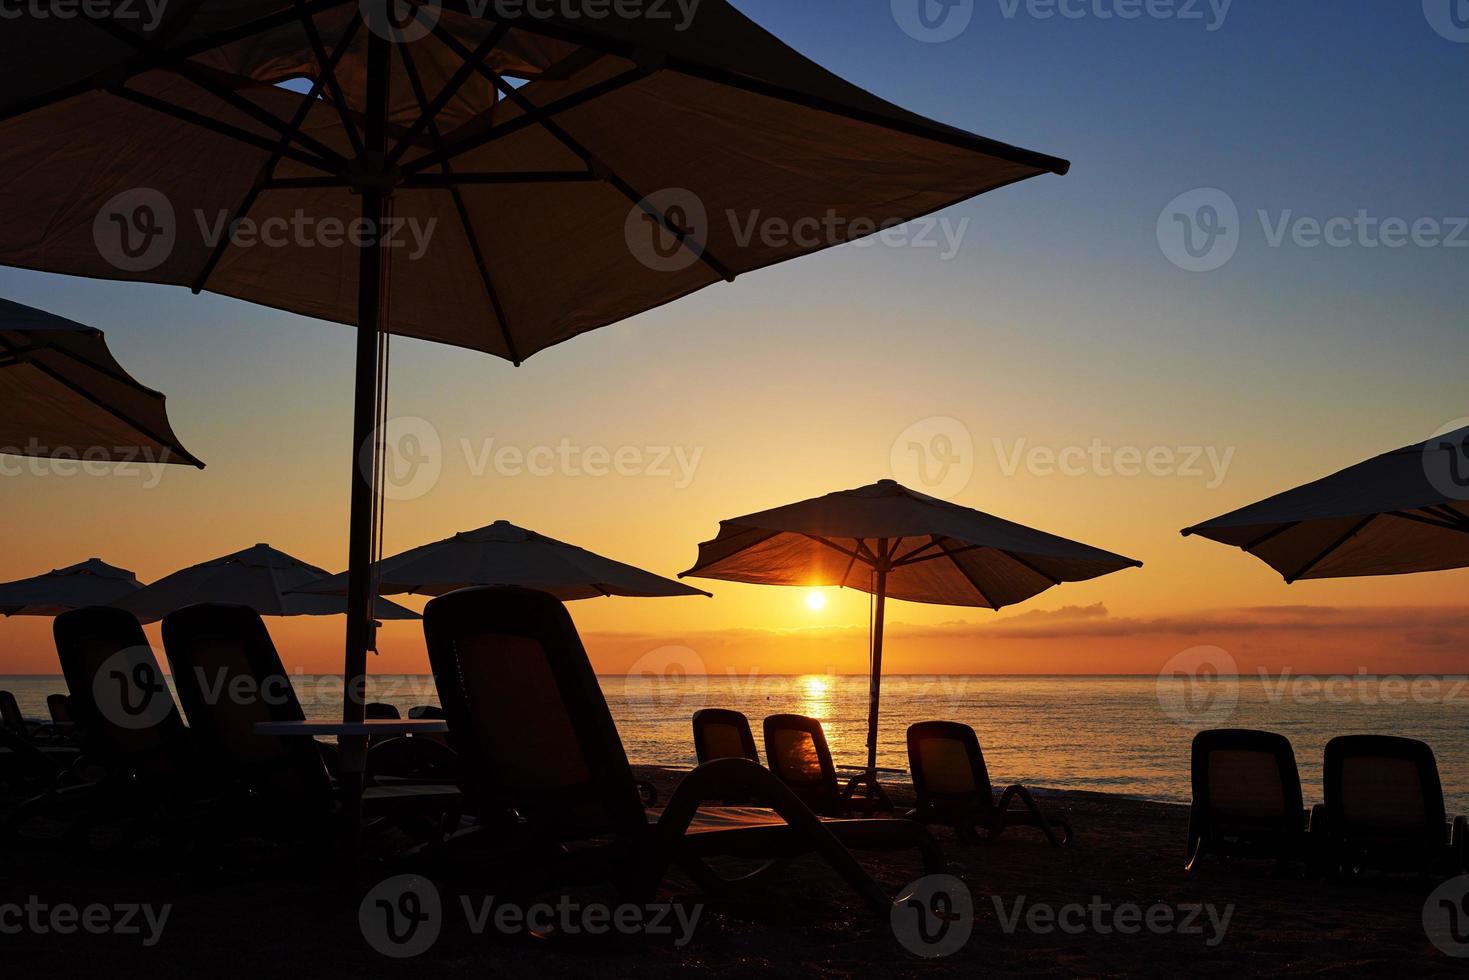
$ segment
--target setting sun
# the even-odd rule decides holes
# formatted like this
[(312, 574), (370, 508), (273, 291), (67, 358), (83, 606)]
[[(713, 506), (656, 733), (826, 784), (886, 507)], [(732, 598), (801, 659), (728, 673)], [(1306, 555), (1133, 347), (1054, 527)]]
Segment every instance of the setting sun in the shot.
[(806, 604), (810, 610), (818, 612), (825, 608), (827, 600), (825, 594), (818, 590), (813, 589), (808, 592), (805, 600)]

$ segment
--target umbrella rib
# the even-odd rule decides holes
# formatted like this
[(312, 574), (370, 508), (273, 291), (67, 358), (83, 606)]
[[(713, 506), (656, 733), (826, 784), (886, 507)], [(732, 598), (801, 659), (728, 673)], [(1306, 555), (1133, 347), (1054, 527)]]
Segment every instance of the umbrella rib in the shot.
[[(458, 187), (450, 183), (448, 187), (480, 278), (513, 363), (517, 367), (523, 362), (511, 332), (506, 315), (461, 193)], [(402, 50), (404, 66), (419, 105), (423, 105), (424, 90), (409, 48), (406, 44)], [(442, 135), (436, 120), (429, 118), (425, 109), (428, 131), (436, 147), (442, 151)], [(446, 157), (440, 165), (446, 177), (452, 181), (455, 176), (450, 162)]]
[[(144, 107), (250, 146), (272, 152), (276, 151), (277, 145), (268, 138), (147, 94), (119, 86), (109, 90), (111, 94)], [(282, 155), (328, 174), (339, 173), (333, 164), (292, 147), (286, 147), (281, 150)]]
[[(420, 116), (400, 139), (386, 159), (387, 168), (395, 167), (411, 145), (425, 129), (436, 123), (437, 116), (463, 86), (489, 53), (496, 47), (509, 31), (509, 23), (499, 22), (491, 30), (467, 59), (463, 61), (434, 99), (425, 103), (422, 83), (415, 69), (410, 76), (421, 110)], [(408, 46), (403, 46), (406, 67)]]
[[(694, 249), (688, 242), (689, 233), (675, 225), (665, 212), (653, 206), (646, 195), (641, 193), (604, 163), (600, 161), (565, 129), (553, 120), (542, 115), (539, 108), (506, 82), (498, 73), (483, 65), (476, 65), (476, 69), (490, 81), (504, 96), (537, 122), (544, 130), (601, 176), (629, 200), (655, 219), (685, 248), (689, 249), (708, 267), (726, 281), (733, 282), (736, 275), (705, 247)], [(462, 44), (450, 35), (441, 22), (432, 31), (433, 36), (463, 59), (469, 54)]]
[(354, 35), (363, 18), (355, 18), (352, 26), (339, 44), (339, 52), (329, 62), (323, 41), (314, 22), (314, 13), (304, 0), (293, 0), (293, 8), (312, 49), (315, 60), (325, 79), (332, 98), (332, 104), (351, 143), (356, 159), (363, 160), (368, 155), (356, 125), (351, 119), (347, 111), (347, 102), (335, 72), (335, 68), (347, 46), (348, 39)]
[(955, 555), (962, 553), (963, 549), (952, 552), (937, 538), (934, 543), (938, 545), (950, 559), (952, 564), (966, 579), (984, 601), (988, 607), (997, 611), (1002, 607), (995, 603), (971, 572), (971, 571), (955, 559)]
[[(228, 223), (224, 227), (226, 231), (212, 251), (199, 275), (191, 285), (191, 291), (196, 294), (202, 290), (227, 251), (233, 245), (233, 237), (227, 230), (246, 217), (261, 193), (268, 185), (280, 161), (283, 148), (289, 145), (289, 134), (278, 143), (275, 151), (263, 165), (251, 187)], [(335, 67), (348, 50), (361, 22), (355, 19), (342, 38), (322, 73), (313, 83), (291, 123), (293, 131), (303, 125), (326, 80), (334, 77)]]
[(1044, 571), (1032, 563), (1022, 558), (1013, 552), (1005, 549), (995, 549), (1000, 553), (1005, 555), (1023, 567), (1029, 570), (1050, 582), (1055, 586), (1061, 585), (1063, 581)]
[(1297, 521), (1279, 525), (1268, 532), (1242, 546), (1242, 550), (1248, 553), (1279, 536), (1299, 526), (1301, 522)]
[(165, 457), (171, 447), (187, 462), (202, 470), (205, 465), (177, 443), (179, 440), (163, 438), (146, 426), (120, 410), (103, 402), (87, 390), (75, 384), (48, 366), (40, 362), (32, 362), (35, 368), (66, 388), (134, 429), (141, 434), (153, 440), (163, 448)]
[[(141, 384), (135, 379), (123, 372), (116, 371), (99, 364), (76, 352), (55, 344), (39, 344), (23, 349), (11, 349), (12, 354), (26, 355), (19, 363), (32, 361), (30, 355), (46, 352), (52, 352), (76, 362), (114, 381), (129, 386), (142, 393), (162, 398), (160, 393)], [(10, 346), (0, 338), (0, 345)]]
[[(866, 564), (875, 564), (876, 560), (869, 555), (865, 555), (837, 544), (824, 537), (806, 532), (799, 532), (805, 537), (850, 557), (855, 560), (861, 560)], [(860, 542), (858, 548), (864, 550)]]
[[(179, 60), (160, 68), (177, 75), (232, 107), (285, 137), (288, 143), (293, 139), (299, 140), (305, 148), (344, 169), (348, 161), (334, 150), (314, 138), (299, 132), (299, 126), (291, 125), (257, 104), (209, 78), (207, 74), (185, 60)], [(161, 54), (161, 49), (110, 20), (94, 20), (87, 21), (111, 36), (132, 46), (142, 55)]]
[(1359, 522), (1294, 574), (1286, 576), (1285, 581), (1289, 584), (1293, 584), (1319, 565), (1328, 557), (1339, 549), (1381, 515), (1372, 513)]
[[(403, 165), (401, 169), (404, 174), (413, 174), (437, 165), (444, 160), (458, 157), (537, 123), (536, 119), (528, 115), (522, 116), (493, 126), (477, 135), (465, 137), (451, 143), (442, 151), (436, 151), (416, 158)], [(647, 73), (639, 68), (635, 68), (542, 107), (542, 116), (551, 117), (585, 104), (646, 77)]]
[[(1469, 533), (1469, 521), (1459, 520), (1450, 520), (1446, 517), (1438, 520), (1406, 512), (1395, 511), (1387, 512), (1389, 516), (1421, 524), (1438, 529), (1465, 533)], [(1439, 516), (1436, 510), (1429, 510), (1435, 517)]]

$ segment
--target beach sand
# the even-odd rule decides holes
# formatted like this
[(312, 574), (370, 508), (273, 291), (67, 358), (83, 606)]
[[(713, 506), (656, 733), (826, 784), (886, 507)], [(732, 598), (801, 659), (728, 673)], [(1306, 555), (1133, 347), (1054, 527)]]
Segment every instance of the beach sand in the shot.
[[(1433, 884), (1413, 877), (1369, 877), (1352, 881), (1313, 881), (1298, 875), (1277, 876), (1268, 864), (1208, 865), (1192, 875), (1183, 872), (1186, 807), (1091, 794), (1057, 794), (1042, 804), (1069, 817), (1079, 837), (1073, 848), (1053, 851), (1034, 831), (1015, 830), (993, 843), (965, 844), (943, 827), (934, 831), (974, 897), (975, 921), (968, 944), (948, 958), (922, 959), (900, 945), (889, 922), (875, 920), (836, 876), (815, 860), (795, 861), (754, 889), (705, 902), (691, 941), (680, 947), (669, 937), (641, 937), (605, 942), (542, 941), (476, 934), (466, 925), (460, 899), (484, 900), (490, 879), (469, 861), (456, 861), (446, 880), (436, 878), (445, 911), (443, 931), (431, 948), (414, 959), (386, 959), (368, 946), (359, 927), (358, 904), (376, 881), (403, 868), (368, 869), (351, 887), (333, 881), (330, 854), (313, 861), (259, 847), (225, 872), (202, 869), (147, 849), (71, 860), (45, 848), (7, 849), (0, 857), (0, 904), (36, 898), (48, 904), (172, 904), (158, 944), (145, 948), (141, 936), (0, 934), (0, 956), (7, 976), (68, 977), (95, 973), (156, 978), (216, 976), (669, 977), (689, 972), (734, 978), (754, 975), (927, 977), (953, 975), (1098, 976), (1464, 975), (1464, 963), (1435, 950), (1422, 929), (1422, 906)], [(1194, 906), (1212, 905), (1215, 917), (1199, 912), (1189, 933), (1099, 931), (1095, 906), (1166, 906), (1182, 920)], [(1024, 923), (1005, 931), (1019, 901), (1021, 907), (1083, 905), (1082, 931), (1030, 931)], [(922, 873), (915, 856), (900, 854), (862, 858), (864, 866), (892, 893)], [(692, 904), (702, 901), (688, 881), (675, 874), (662, 897)], [(667, 796), (680, 774), (642, 768)], [(1102, 927), (1131, 922), (1103, 910)], [(1215, 923), (1229, 916), (1221, 938)]]

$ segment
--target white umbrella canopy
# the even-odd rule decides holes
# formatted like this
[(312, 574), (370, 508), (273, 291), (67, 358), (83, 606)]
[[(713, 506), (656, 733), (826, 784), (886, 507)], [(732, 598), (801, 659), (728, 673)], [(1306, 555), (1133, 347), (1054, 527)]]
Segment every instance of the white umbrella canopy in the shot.
[(7, 616), (57, 616), (74, 609), (110, 604), (143, 588), (133, 572), (110, 565), (97, 558), (91, 558), (86, 561), (23, 580), (0, 584), (0, 612)]
[[(564, 601), (610, 596), (642, 597), (709, 596), (706, 592), (502, 521), (386, 558), (373, 568), (379, 594), (419, 594), (435, 596), (470, 586), (518, 586), (549, 593)], [(349, 578), (345, 572), (305, 587), (306, 592), (345, 594)]]
[(1467, 427), (1366, 460), (1334, 474), (1181, 531), (1185, 536), (1196, 535), (1237, 547), (1258, 558), (1283, 575), (1288, 583), (1308, 579), (1403, 574), (1469, 567), (1469, 431)]
[(890, 597), (909, 601), (999, 609), (1024, 600), (1064, 582), (1082, 581), (1130, 567), (1141, 567), (1141, 562), (1036, 530), (910, 490), (890, 479), (872, 485), (843, 491), (721, 522), (718, 537), (701, 544), (695, 566), (681, 575), (748, 583), (794, 586), (838, 585), (872, 593), (876, 598), (872, 637), (867, 776), (870, 792), (882, 798), (875, 776), (885, 600)]
[(101, 331), (39, 309), (0, 299), (0, 453), (34, 457), (61, 457), (100, 461), (176, 463), (200, 467), (204, 465), (184, 448), (172, 430), (162, 394), (138, 383), (114, 360)]
[[(133, 613), (144, 623), (155, 622), (177, 609), (199, 603), (214, 602), (248, 605), (263, 616), (308, 616), (345, 614), (347, 605), (341, 597), (301, 594), (295, 590), (326, 575), (325, 571), (262, 543), (254, 547), (177, 571), (112, 603)], [(379, 619), (406, 620), (419, 618), (415, 612), (380, 598), (373, 609)]]

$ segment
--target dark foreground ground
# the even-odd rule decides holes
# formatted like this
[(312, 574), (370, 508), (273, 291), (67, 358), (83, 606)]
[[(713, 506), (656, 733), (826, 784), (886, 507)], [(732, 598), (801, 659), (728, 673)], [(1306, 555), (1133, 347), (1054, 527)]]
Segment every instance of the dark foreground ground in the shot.
[[(489, 896), (493, 871), (465, 855), (432, 872), (444, 924), (435, 942), (415, 958), (391, 959), (373, 950), (358, 915), (373, 885), (406, 869), (387, 865), (364, 871), (350, 887), (331, 877), (332, 859), (253, 846), (233, 854), (228, 867), (203, 867), (169, 846), (96, 848), (80, 859), (41, 845), (7, 843), (0, 852), (0, 977), (414, 976), (441, 977), (665, 977), (689, 972), (732, 977), (767, 974), (808, 977), (994, 975), (1037, 976), (1464, 976), (1469, 960), (1453, 960), (1432, 946), (1422, 925), (1423, 904), (1434, 884), (1411, 878), (1372, 878), (1342, 883), (1276, 876), (1270, 866), (1210, 866), (1190, 876), (1182, 871), (1186, 809), (1086, 794), (1048, 799), (1047, 805), (1067, 814), (1080, 838), (1073, 848), (1057, 852), (1023, 829), (990, 844), (963, 844), (945, 829), (936, 831), (974, 900), (973, 934), (952, 956), (924, 959), (904, 948), (891, 921), (874, 919), (826, 867), (810, 859), (792, 863), (762, 885), (731, 899), (704, 900), (684, 878), (671, 878), (663, 898), (701, 911), (690, 940), (671, 916), (672, 935), (608, 940), (539, 940), (472, 931), (461, 901), (478, 910)], [(152, 947), (153, 929), (141, 911), (132, 921), (140, 933), (103, 932), (98, 909), (91, 927), (58, 935), (56, 909), (102, 905), (114, 924), (137, 904), (172, 908)], [(893, 893), (922, 873), (915, 858), (894, 855), (863, 863)], [(6, 906), (43, 904), (50, 922), (44, 935)], [(425, 907), (394, 893), (396, 909), (408, 917)], [(677, 775), (648, 770), (666, 792)], [(382, 916), (369, 902), (369, 922)]]

